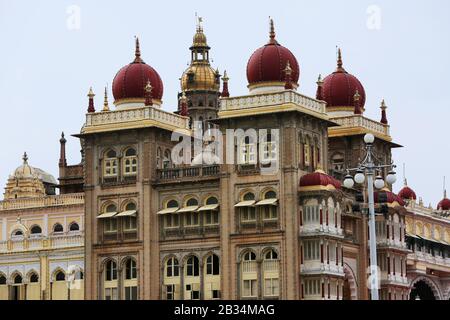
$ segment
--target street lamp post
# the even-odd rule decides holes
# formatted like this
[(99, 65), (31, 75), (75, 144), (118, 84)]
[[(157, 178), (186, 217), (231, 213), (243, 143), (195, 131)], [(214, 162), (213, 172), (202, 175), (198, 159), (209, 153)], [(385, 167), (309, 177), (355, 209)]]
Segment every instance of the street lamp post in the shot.
[[(363, 161), (359, 164), (358, 168), (347, 169), (348, 173), (343, 183), (346, 188), (353, 188), (355, 182), (361, 184), (367, 181), (369, 220), (369, 235), (370, 239), (369, 243), (370, 255), (370, 278), (371, 300), (379, 300), (378, 283), (378, 271), (376, 241), (375, 213), (374, 198), (374, 187), (380, 189), (384, 187), (385, 183), (382, 177), (379, 174), (374, 181), (374, 176), (377, 171), (387, 167), (392, 168), (386, 177), (386, 181), (389, 185), (395, 183), (396, 179), (395, 172), (392, 170), (396, 167), (392, 163), (388, 165), (380, 164), (376, 164), (372, 149), (375, 138), (372, 134), (369, 133), (364, 136), (366, 155)], [(354, 178), (350, 175), (350, 171), (356, 171)]]

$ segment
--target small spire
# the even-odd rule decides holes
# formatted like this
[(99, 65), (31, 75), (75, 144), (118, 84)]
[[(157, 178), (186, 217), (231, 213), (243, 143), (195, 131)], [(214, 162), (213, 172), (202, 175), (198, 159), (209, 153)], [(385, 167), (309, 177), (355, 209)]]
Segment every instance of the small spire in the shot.
[(141, 57), (140, 44), (139, 39), (136, 35), (135, 40), (135, 58), (134, 63), (143, 63), (143, 59), (142, 61)]
[(223, 84), (223, 89), (221, 94), (221, 98), (222, 97), (226, 98), (230, 96), (228, 86), (229, 76), (228, 78), (226, 70), (224, 70), (224, 74), (222, 78)]
[(270, 38), (269, 43), (272, 44), (278, 44), (278, 43), (275, 38), (276, 36), (274, 25), (273, 19), (269, 17), (270, 21), (270, 31), (269, 36)]
[(443, 182), (443, 187), (444, 199), (447, 199), (446, 184), (446, 178), (444, 175)]
[(403, 163), (403, 172), (404, 184), (405, 188), (407, 186), (407, 182), (406, 173), (405, 174), (406, 170), (405, 167), (405, 163)]
[(188, 116), (187, 99), (185, 93), (184, 89), (180, 98), (180, 115), (185, 117)]
[(285, 89), (288, 90), (292, 90), (293, 88), (291, 74), (292, 76), (292, 69), (290, 65), (290, 61), (288, 60), (286, 64), (286, 66), (284, 70), (285, 76)]
[(337, 66), (337, 71), (345, 71), (345, 69), (343, 67), (342, 53), (341, 48), (338, 48)]
[(26, 152), (25, 151), (22, 158), (25, 165), (26, 164), (28, 163), (28, 156)]
[(60, 167), (64, 167), (67, 166), (66, 154), (65, 147), (66, 142), (67, 142), (65, 138), (64, 132), (62, 132), (60, 142), (60, 154), (59, 165)]
[(197, 13), (195, 13), (195, 14), (197, 21), (197, 32), (203, 32), (203, 25), (202, 27), (203, 18), (197, 15)]
[(65, 143), (68, 141), (66, 141), (64, 132), (62, 132), (60, 140), (60, 143)]
[(95, 112), (94, 99), (95, 95), (91, 86), (88, 94), (89, 95), (87, 95), (89, 99), (88, 113), (93, 113)]
[(360, 99), (361, 95), (360, 95), (358, 90), (356, 89), (354, 96), (354, 114), (362, 114), (361, 108), (360, 105)]
[(145, 93), (145, 106), (149, 106), (153, 105), (152, 98), (152, 87), (149, 79), (147, 79), (147, 81), (146, 85), (144, 89)]
[(385, 102), (384, 98), (381, 103), (380, 110), (381, 108), (381, 113), (382, 113), (380, 122), (383, 124), (387, 125), (388, 123), (386, 112), (387, 107), (385, 103)]
[(319, 100), (324, 100), (323, 93), (323, 82), (321, 74), (319, 74), (318, 79), (316, 83), (317, 84), (316, 99)]
[(108, 95), (107, 86), (105, 87), (104, 96), (104, 106), (102, 111), (105, 112), (110, 111), (109, 106), (108, 99)]

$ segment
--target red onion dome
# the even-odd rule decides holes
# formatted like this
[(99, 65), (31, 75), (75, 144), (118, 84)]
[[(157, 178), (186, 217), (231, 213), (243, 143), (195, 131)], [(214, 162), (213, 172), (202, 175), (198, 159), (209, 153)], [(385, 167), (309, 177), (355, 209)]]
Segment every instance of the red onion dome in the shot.
[(160, 104), (163, 94), (163, 84), (159, 75), (155, 69), (145, 63), (141, 58), (139, 43), (139, 39), (136, 39), (136, 47), (135, 58), (133, 62), (123, 67), (116, 75), (113, 81), (113, 94), (116, 105), (125, 102), (144, 102), (145, 98), (145, 92), (144, 88), (149, 80), (152, 88), (152, 93), (151, 93), (153, 101)]
[(341, 189), (341, 183), (336, 179), (326, 174), (324, 171), (320, 170), (316, 170), (315, 172), (307, 174), (301, 177), (300, 182), (300, 184), (299, 184), (301, 188), (306, 188), (321, 187), (335, 189)]
[(366, 96), (364, 88), (360, 81), (354, 76), (346, 71), (343, 66), (341, 51), (339, 48), (338, 55), (337, 67), (336, 71), (326, 77), (323, 81), (323, 86), (322, 90), (323, 100), (327, 102), (327, 107), (344, 107), (352, 111), (354, 110), (354, 97), (356, 92), (358, 92), (360, 96), (359, 102), (361, 110), (364, 110), (364, 106), (366, 101)]
[(381, 200), (383, 202), (381, 203), (393, 204), (396, 202), (401, 206), (405, 206), (405, 203), (401, 197), (392, 192), (388, 189), (387, 188), (383, 188), (382, 190), (375, 192), (374, 193), (374, 199), (375, 203), (380, 203)]
[(450, 199), (447, 198), (446, 191), (444, 193), (444, 199), (441, 200), (438, 204), (437, 208), (438, 210), (449, 211), (450, 209)]
[(406, 200), (415, 200), (417, 199), (416, 194), (411, 188), (407, 186), (406, 179), (405, 180), (405, 184), (403, 188), (399, 191), (398, 196), (403, 199)]
[(290, 68), (293, 70), (290, 76), (294, 87), (298, 87), (298, 83), (300, 72), (299, 65), (296, 58), (291, 51), (278, 43), (275, 38), (275, 33), (273, 23), (273, 19), (271, 22), (270, 39), (268, 43), (254, 52), (250, 58), (247, 65), (247, 76), (249, 87), (264, 84), (270, 85), (272, 83), (284, 85), (286, 77), (284, 71), (289, 61)]

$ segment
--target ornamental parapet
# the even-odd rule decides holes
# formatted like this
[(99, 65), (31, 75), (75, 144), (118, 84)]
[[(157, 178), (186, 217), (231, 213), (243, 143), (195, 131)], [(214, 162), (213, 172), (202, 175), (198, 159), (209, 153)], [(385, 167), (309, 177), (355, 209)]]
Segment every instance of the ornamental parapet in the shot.
[(187, 135), (190, 132), (189, 127), (189, 118), (159, 109), (153, 106), (146, 106), (137, 108), (121, 110), (118, 110), (86, 114), (86, 122), (81, 130), (81, 134), (87, 134), (101, 132), (148, 127), (158, 127), (172, 131), (177, 130), (184, 130)]
[(338, 127), (333, 127), (329, 128), (329, 136), (332, 137), (355, 134), (359, 134), (372, 133), (377, 137), (384, 140), (388, 141), (392, 141), (392, 138), (390, 136), (390, 127), (377, 121), (367, 118), (362, 115), (350, 115), (344, 116), (334, 117), (330, 119), (339, 125)]
[(409, 260), (413, 260), (433, 265), (438, 266), (440, 266), (450, 268), (450, 259), (449, 257), (445, 258), (437, 255), (433, 256), (433, 255), (428, 253), (417, 251), (414, 252), (407, 255), (408, 259)]
[(334, 260), (329, 263), (323, 263), (319, 261), (305, 261), (300, 267), (300, 273), (303, 275), (322, 275), (320, 274), (333, 275), (339, 277), (345, 277), (344, 271), (344, 267), (340, 264), (336, 265)]
[(254, 108), (258, 108), (258, 113), (264, 113), (264, 108), (269, 113), (274, 111), (273, 107), (277, 106), (276, 110), (277, 112), (284, 111), (302, 111), (328, 120), (328, 116), (326, 112), (326, 103), (303, 95), (291, 90), (286, 90), (269, 93), (254, 94), (250, 95), (225, 98), (221, 98), (221, 106), (219, 114), (219, 118), (226, 117), (230, 117), (234, 116), (234, 112), (239, 112), (242, 116), (248, 113), (252, 113)]
[(78, 205), (84, 204), (84, 193), (76, 193), (72, 194), (66, 194), (62, 195), (48, 196), (37, 198), (12, 199), (0, 201), (0, 211), (7, 210), (12, 210), (32, 208), (46, 207), (55, 206)]

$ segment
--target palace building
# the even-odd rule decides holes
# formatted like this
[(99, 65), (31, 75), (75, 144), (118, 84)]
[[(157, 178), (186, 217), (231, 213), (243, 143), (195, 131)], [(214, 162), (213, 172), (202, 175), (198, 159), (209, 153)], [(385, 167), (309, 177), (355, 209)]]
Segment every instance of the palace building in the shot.
[[(65, 193), (63, 186), (63, 179), (58, 183), (53, 176), (40, 169), (31, 166), (28, 162), (28, 157), (26, 152), (23, 157), (23, 164), (11, 174), (5, 187), (4, 200), (0, 202), (0, 300), (84, 300), (84, 195), (82, 191), (82, 183), (70, 193)], [(60, 173), (67, 168), (64, 157), (60, 163)], [(56, 195), (56, 187), (60, 187), (60, 194)], [(63, 136), (61, 144), (66, 144)]]
[[(339, 49), (336, 69), (323, 79), (319, 76), (316, 95), (311, 97), (301, 92), (301, 70), (295, 54), (281, 44), (271, 20), (269, 38), (249, 58), (247, 66), (248, 94), (234, 97), (228, 87), (229, 77), (211, 65), (210, 50), (202, 25), (198, 23), (190, 49), (191, 63), (181, 76), (177, 112), (165, 111), (163, 105), (164, 85), (156, 69), (146, 62), (137, 38), (134, 57), (115, 76), (112, 87), (114, 101), (111, 107), (106, 88), (101, 109), (96, 108), (94, 92), (90, 89), (86, 119), (78, 135), (82, 146), (82, 163), (68, 167), (65, 156), (65, 138), (61, 138), (60, 180), (58, 184), (38, 169), (27, 169), (30, 173), (22, 183), (18, 171), (9, 179), (0, 209), (1, 234), (0, 253), (0, 298), (28, 298), (27, 294), (44, 299), (82, 297), (86, 299), (125, 300), (145, 299), (184, 300), (217, 299), (362, 300), (371, 298), (368, 277), (370, 263), (368, 217), (364, 202), (368, 194), (362, 185), (347, 190), (341, 183), (348, 168), (356, 168), (365, 155), (363, 136), (368, 132), (374, 135), (373, 151), (379, 163), (392, 163), (391, 149), (402, 147), (391, 138), (386, 103), (382, 101), (379, 121), (366, 117), (366, 92), (362, 83), (349, 70)], [(396, 195), (390, 185), (375, 191), (377, 252), (380, 280), (380, 298), (385, 300), (450, 299), (450, 201), (445, 197), (435, 209), (424, 206), (405, 182), (405, 187)], [(68, 276), (72, 265), (79, 265), (77, 280), (84, 285), (84, 293), (59, 285), (58, 280)], [(31, 287), (30, 271), (38, 276), (40, 297)], [(42, 228), (35, 237), (33, 229), (36, 224)], [(59, 187), (60, 195), (51, 195), (55, 187)], [(385, 178), (387, 170), (377, 173)], [(79, 229), (70, 230), (75, 222)]]

